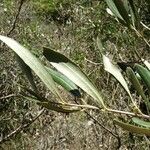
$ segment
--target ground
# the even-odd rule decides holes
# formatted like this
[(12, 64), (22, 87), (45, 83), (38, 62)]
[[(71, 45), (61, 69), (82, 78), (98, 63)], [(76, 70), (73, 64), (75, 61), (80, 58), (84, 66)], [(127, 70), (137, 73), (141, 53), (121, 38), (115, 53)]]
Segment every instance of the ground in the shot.
[[(128, 111), (130, 103), (129, 97), (119, 83), (104, 70), (102, 62), (96, 42), (97, 35), (99, 36), (107, 50), (107, 54), (115, 63), (125, 61), (123, 62), (139, 61), (138, 57), (134, 54), (133, 49), (136, 49), (141, 57), (150, 61), (150, 56), (147, 45), (133, 33), (123, 26), (112, 17), (106, 11), (107, 6), (105, 2), (96, 0), (92, 1), (88, 0), (81, 1), (67, 0), (60, 0), (48, 2), (43, 0), (38, 2), (26, 0), (21, 7), (20, 13), (17, 20), (16, 17), (20, 3), (20, 1), (10, 0), (0, 0), (0, 34), (13, 38), (32, 51), (38, 57), (43, 61), (45, 60), (42, 55), (42, 47), (46, 46), (55, 49), (71, 59), (86, 73), (102, 94), (106, 104), (110, 107), (115, 109)], [(79, 112), (71, 114), (63, 114), (48, 110), (45, 110), (43, 114), (31, 125), (20, 132), (5, 142), (1, 143), (0, 149), (10, 150), (19, 150), (23, 149), (28, 150), (87, 150), (113, 150), (117, 149), (119, 144), (119, 139), (121, 142), (119, 150), (133, 149), (134, 150), (149, 150), (149, 141), (148, 137), (129, 133), (114, 125), (112, 120), (116, 117), (127, 119), (127, 116), (89, 110), (87, 112)], [(15, 60), (15, 54), (6, 46), (1, 43), (0, 50), (0, 109), (0, 139), (9, 134), (23, 123), (28, 121), (34, 117), (42, 108), (34, 103), (19, 97), (20, 89), (18, 83), (30, 88), (30, 86)], [(36, 82), (41, 92), (46, 96), (53, 97), (50, 93), (37, 77), (35, 77)], [(148, 25), (149, 21), (144, 14), (148, 11), (143, 9), (141, 13), (144, 23)], [(63, 96), (67, 98), (73, 98), (60, 88)], [(134, 92), (134, 97), (138, 102), (141, 99)], [(148, 38), (150, 33), (146, 31), (146, 38)], [(91, 97), (86, 97), (87, 101), (91, 101)], [(145, 1), (140, 7), (144, 8)], [(112, 133), (120, 137), (116, 138)], [(15, 19), (16, 21), (14, 28), (13, 27)], [(83, 97), (87, 96), (84, 92)], [(108, 128), (110, 132), (104, 128)]]

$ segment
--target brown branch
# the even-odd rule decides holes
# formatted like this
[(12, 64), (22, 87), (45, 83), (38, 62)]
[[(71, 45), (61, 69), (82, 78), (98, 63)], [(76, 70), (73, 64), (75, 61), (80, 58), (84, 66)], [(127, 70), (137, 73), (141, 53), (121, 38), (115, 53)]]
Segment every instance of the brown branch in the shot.
[(121, 140), (119, 136), (114, 133), (103, 125), (95, 118), (86, 111), (84, 111), (91, 119), (101, 127), (106, 131), (116, 138), (118, 140), (118, 144), (117, 148), (120, 148), (121, 144)]
[(115, 137), (118, 138), (118, 136), (107, 128), (103, 125), (95, 118), (86, 111), (84, 111), (92, 120), (104, 129)]
[[(117, 145), (118, 149), (121, 145), (121, 140), (119, 136), (111, 131), (111, 130), (107, 128), (94, 117), (91, 115), (85, 110), (83, 112), (88, 116), (96, 123), (106, 131), (116, 138), (118, 141), (118, 147)], [(76, 103), (78, 104), (76, 96), (74, 100), (75, 102)], [(82, 101), (85, 105), (86, 103), (84, 100), (83, 102), (83, 98)]]
[(28, 122), (29, 123), (23, 124), (21, 125), (9, 134), (0, 140), (0, 144), (1, 144), (7, 141), (12, 137), (15, 135), (16, 135), (26, 128), (30, 126), (34, 121), (35, 123), (35, 119), (36, 120), (43, 114), (44, 110), (43, 108), (41, 111), (39, 111), (38, 115)]
[(17, 13), (14, 20), (13, 24), (11, 28), (7, 34), (7, 36), (10, 36), (12, 32), (13, 32), (16, 27), (17, 21), (19, 17), (23, 3), (27, 0), (20, 0), (20, 3), (18, 8)]

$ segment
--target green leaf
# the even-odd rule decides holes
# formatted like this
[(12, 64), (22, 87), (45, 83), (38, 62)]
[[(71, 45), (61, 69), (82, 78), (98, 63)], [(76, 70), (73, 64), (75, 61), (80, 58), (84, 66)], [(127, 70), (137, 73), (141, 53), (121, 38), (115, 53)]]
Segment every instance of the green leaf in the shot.
[(130, 16), (134, 19), (132, 19), (137, 29), (139, 29), (140, 21), (137, 9), (136, 8), (134, 3), (136, 3), (132, 0), (128, 0), (131, 8), (131, 10), (133, 14), (133, 17), (132, 15)]
[(114, 76), (119, 82), (126, 91), (130, 97), (131, 100), (135, 107), (135, 109), (139, 111), (140, 112), (141, 112), (137, 107), (137, 106), (134, 101), (131, 95), (130, 91), (126, 82), (122, 74), (121, 73), (121, 72), (117, 66), (113, 65), (109, 59), (109, 58), (104, 55), (103, 56), (103, 61), (105, 70)]
[(37, 58), (27, 49), (14, 40), (8, 37), (0, 35), (0, 40), (2, 41), (18, 55), (26, 64), (27, 65), (28, 65), (43, 82), (56, 97), (60, 100), (62, 100), (62, 99), (56, 87), (55, 83), (50, 75), (38, 58)]
[[(127, 0), (114, 0), (114, 3), (119, 12), (123, 19), (123, 21), (124, 19), (127, 24), (129, 28), (131, 23), (130, 20), (130, 18), (128, 12), (129, 8), (127, 8), (127, 4), (125, 8), (125, 2), (123, 2)], [(128, 9), (128, 10), (127, 11), (127, 9)]]
[(122, 20), (124, 20), (118, 10), (113, 0), (105, 0), (108, 6), (111, 10), (115, 16), (116, 17)]
[(79, 91), (77, 86), (68, 78), (61, 73), (52, 69), (48, 67), (46, 67), (46, 68), (52, 77), (54, 81), (60, 85), (68, 91), (73, 95), (76, 97), (80, 97), (79, 98), (81, 97), (80, 91)]
[(129, 67), (127, 67), (126, 72), (127, 70), (127, 74), (129, 78), (129, 79), (131, 82), (133, 86), (137, 91), (139, 95), (141, 95), (148, 109), (146, 109), (150, 111), (150, 103), (148, 99), (146, 97), (144, 93), (144, 91), (143, 91), (138, 79), (137, 78), (133, 70)]
[(144, 121), (138, 118), (134, 117), (133, 116), (132, 121), (138, 125), (148, 128), (150, 128), (150, 122)]
[(150, 92), (150, 71), (148, 70), (144, 67), (138, 64), (135, 64), (135, 68), (138, 73), (141, 77), (144, 82), (147, 86), (147, 87)]
[(142, 134), (150, 136), (150, 129), (139, 127), (137, 127), (137, 126), (122, 122), (118, 120), (114, 119), (114, 123), (119, 126), (125, 130), (126, 130), (133, 133)]
[(48, 48), (44, 48), (43, 53), (43, 54), (52, 65), (63, 74), (78, 86), (88, 94), (92, 97), (94, 98), (95, 102), (101, 104), (106, 110), (106, 106), (105, 106), (102, 98), (96, 87), (94, 85), (83, 72), (79, 69), (77, 65), (73, 63), (73, 62), (63, 55), (59, 53)]
[(33, 89), (33, 90), (37, 92), (37, 88), (35, 83), (34, 80), (32, 72), (29, 66), (27, 66), (21, 58), (17, 55), (15, 55), (16, 57), (16, 61), (17, 61), (19, 65), (22, 70), (22, 71), (26, 76), (30, 83)]

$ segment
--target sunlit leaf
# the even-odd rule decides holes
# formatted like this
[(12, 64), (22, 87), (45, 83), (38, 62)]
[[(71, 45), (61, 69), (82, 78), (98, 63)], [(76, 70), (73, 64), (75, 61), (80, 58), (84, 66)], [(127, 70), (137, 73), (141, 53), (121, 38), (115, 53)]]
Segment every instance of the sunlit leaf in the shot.
[(103, 61), (105, 70), (114, 76), (119, 82), (126, 91), (130, 97), (133, 104), (134, 104), (135, 108), (136, 109), (140, 112), (141, 112), (137, 107), (137, 106), (134, 101), (131, 95), (130, 91), (126, 82), (122, 74), (121, 73), (121, 72), (117, 66), (113, 65), (109, 59), (109, 58), (104, 55), (103, 56)]
[(32, 71), (29, 66), (25, 64), (23, 60), (17, 55), (16, 56), (16, 60), (18, 63), (23, 72), (26, 76), (30, 83), (33, 89), (33, 90), (37, 92), (37, 88), (35, 82), (34, 83), (34, 78), (32, 72)]
[(105, 0), (108, 6), (111, 10), (115, 16), (122, 20), (124, 20), (120, 14), (113, 0)]
[(80, 97), (79, 98), (81, 97), (80, 91), (79, 91), (77, 86), (68, 78), (61, 73), (57, 71), (55, 71), (55, 70), (48, 67), (46, 67), (46, 68), (51, 75), (54, 81), (63, 87), (73, 95), (76, 97)]
[(138, 125), (148, 128), (150, 128), (150, 122), (144, 121), (138, 118), (134, 117), (133, 116), (132, 121)]
[(0, 40), (2, 41), (10, 48), (25, 62), (35, 73), (43, 82), (55, 96), (61, 100), (61, 96), (60, 96), (53, 80), (51, 76), (45, 68), (38, 58), (37, 58), (27, 49), (14, 40), (8, 37), (4, 36), (1, 36), (0, 34)]
[(122, 74), (121, 73), (121, 72), (117, 66), (113, 65), (109, 59), (109, 58), (104, 55), (103, 56), (104, 69), (115, 77), (120, 83), (127, 92), (130, 96), (131, 95), (127, 84)]
[(150, 72), (150, 63), (146, 60), (143, 59), (143, 61), (145, 65), (149, 70)]
[(114, 16), (113, 12), (108, 8), (106, 8), (107, 13), (111, 15), (112, 16)]
[(125, 130), (126, 130), (132, 133), (142, 134), (150, 136), (150, 129), (146, 128), (139, 127), (137, 126), (122, 122), (118, 120), (114, 119), (114, 123), (119, 126)]
[(43, 53), (43, 54), (47, 59), (56, 69), (62, 73), (68, 78), (72, 81), (83, 90), (92, 97), (94, 98), (95, 102), (101, 104), (105, 109), (106, 107), (103, 102), (103, 100), (99, 92), (92, 82), (88, 79), (88, 78), (78, 67), (78, 66), (73, 63), (73, 62), (63, 55), (59, 53), (48, 48), (44, 48)]

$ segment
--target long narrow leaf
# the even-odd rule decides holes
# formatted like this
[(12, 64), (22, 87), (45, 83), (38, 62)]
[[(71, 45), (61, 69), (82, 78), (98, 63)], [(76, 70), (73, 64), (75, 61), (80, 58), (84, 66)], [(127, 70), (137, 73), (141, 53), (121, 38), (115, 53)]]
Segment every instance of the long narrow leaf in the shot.
[(114, 76), (119, 82), (126, 91), (130, 97), (133, 104), (134, 104), (136, 110), (137, 109), (141, 114), (141, 111), (139, 110), (132, 97), (130, 91), (126, 82), (122, 74), (121, 75), (121, 70), (120, 72), (119, 68), (112, 64), (108, 57), (107, 58), (104, 54), (103, 56), (103, 61), (105, 70)]
[(114, 76), (120, 83), (127, 92), (129, 95), (130, 96), (131, 96), (128, 86), (122, 74), (121, 73), (121, 72), (117, 66), (113, 65), (109, 59), (109, 58), (104, 55), (103, 56), (103, 61), (105, 70)]
[(125, 21), (130, 28), (131, 21), (130, 23), (130, 18), (128, 12), (128, 11), (124, 4), (124, 0), (114, 0), (115, 5), (117, 8), (120, 14)]
[(138, 118), (134, 117), (133, 119), (132, 117), (132, 121), (138, 125), (145, 127), (150, 129), (150, 122), (144, 121)]
[(150, 129), (139, 127), (137, 127), (137, 126), (122, 122), (118, 120), (114, 119), (114, 123), (119, 126), (125, 130), (129, 131), (130, 132), (140, 134), (144, 134), (150, 136)]
[(79, 91), (77, 86), (68, 78), (61, 73), (52, 69), (48, 67), (46, 67), (46, 68), (51, 75), (54, 81), (60, 85), (68, 91), (73, 95), (76, 97), (79, 97), (80, 99), (81, 95), (80, 91)]
[(27, 66), (21, 58), (17, 55), (16, 56), (16, 61), (17, 61), (19, 65), (22, 70), (22, 71), (26, 76), (30, 83), (33, 89), (33, 90), (37, 92), (37, 88), (35, 83), (34, 80), (32, 72), (29, 66)]
[(134, 23), (137, 29), (139, 29), (140, 22), (138, 12), (136, 7), (135, 6), (135, 2), (132, 0), (128, 0), (130, 4), (131, 10), (133, 12), (134, 18)]
[(25, 62), (36, 74), (43, 82), (55, 96), (61, 100), (61, 96), (59, 94), (54, 82), (52, 78), (48, 72), (40, 61), (39, 59), (38, 59), (27, 49), (14, 40), (5, 36), (0, 35), (0, 40), (2, 41), (10, 48)]
[(27, 96), (23, 96), (24, 98), (30, 101), (36, 102), (38, 105), (48, 109), (51, 110), (58, 112), (65, 113), (71, 113), (76, 112), (81, 110), (82, 109), (76, 106), (72, 106), (66, 105), (61, 103), (51, 102), (47, 100), (48, 101), (43, 100), (45, 101), (41, 100), (39, 100), (35, 98)]
[(44, 48), (43, 53), (43, 54), (52, 65), (58, 70), (62, 73), (68, 78), (72, 81), (88, 94), (92, 97), (94, 98), (95, 102), (99, 103), (100, 104), (105, 108), (107, 107), (105, 106), (102, 98), (99, 92), (92, 82), (88, 79), (88, 78), (73, 62), (63, 55), (59, 53), (48, 48)]
[(139, 81), (136, 76), (133, 70), (129, 67), (127, 67), (127, 71), (126, 69), (127, 73), (127, 74), (129, 78), (129, 79), (131, 82), (133, 86), (137, 91), (139, 95), (141, 95), (144, 101), (146, 106), (147, 106), (147, 110), (150, 111), (150, 102), (149, 101), (145, 95), (143, 90), (139, 82)]
[(108, 6), (111, 10), (115, 16), (116, 17), (122, 20), (124, 20), (118, 10), (113, 0), (105, 0)]
[(136, 70), (139, 74), (147, 87), (150, 93), (150, 71), (148, 70), (144, 67), (138, 64), (135, 64), (135, 68)]

